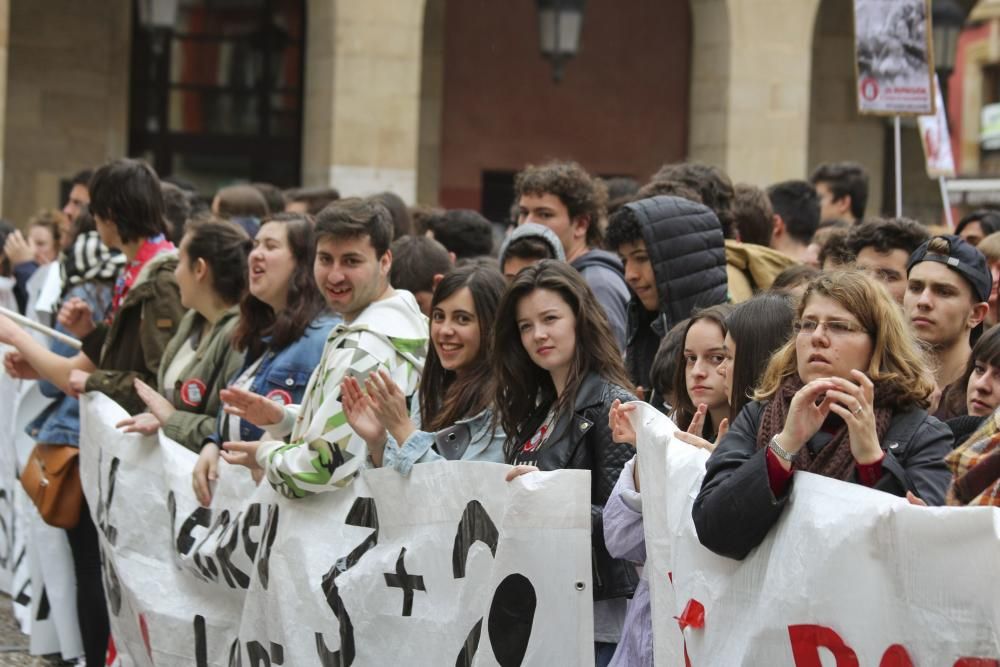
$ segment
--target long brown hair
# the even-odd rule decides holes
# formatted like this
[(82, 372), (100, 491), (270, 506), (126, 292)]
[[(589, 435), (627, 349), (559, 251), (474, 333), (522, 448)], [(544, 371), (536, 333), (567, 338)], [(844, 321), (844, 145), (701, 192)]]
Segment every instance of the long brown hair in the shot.
[[(686, 345), (686, 338), (691, 328), (696, 322), (704, 320), (709, 321), (717, 325), (721, 331), (724, 339), (727, 332), (726, 318), (734, 311), (735, 306), (731, 304), (719, 304), (696, 311), (689, 320), (676, 356), (676, 363), (672, 380), (675, 412), (673, 418), (680, 428), (687, 428), (694, 417), (697, 408), (692, 401), (687, 389), (686, 364), (684, 353)], [(706, 433), (714, 434), (718, 428), (718, 424), (714, 424), (710, 413), (706, 413), (705, 418)]]
[(432, 311), (439, 304), (463, 288), (468, 288), (471, 294), (479, 329), (479, 351), (470, 368), (463, 369), (461, 375), (443, 368), (435, 347), (431, 343), (421, 380), (420, 393), (420, 408), (422, 427), (431, 432), (440, 430), (462, 419), (477, 415), (493, 403), (495, 383), (490, 361), (493, 326), (499, 303), (506, 287), (506, 282), (502, 274), (494, 268), (471, 264), (455, 269), (445, 275), (434, 291), (431, 304)]
[[(873, 351), (866, 373), (877, 388), (879, 407), (904, 408), (914, 405), (924, 408), (928, 406), (934, 383), (927, 359), (906, 322), (898, 305), (881, 286), (862, 273), (854, 271), (836, 271), (822, 274), (808, 285), (800, 301), (796, 314), (797, 319), (801, 317), (811, 297), (819, 296), (831, 299), (856, 317), (861, 325), (871, 335)], [(762, 378), (755, 396), (756, 400), (766, 400), (774, 396), (785, 379), (797, 374), (796, 335), (775, 353)]]
[(295, 267), (287, 288), (286, 307), (278, 318), (272, 308), (248, 292), (241, 301), (239, 323), (233, 335), (234, 346), (238, 350), (246, 350), (248, 360), (254, 360), (266, 349), (262, 337), (271, 336), (270, 347), (276, 350), (283, 349), (303, 336), (307, 327), (327, 306), (315, 282), (313, 267), (316, 243), (311, 218), (305, 214), (289, 213), (280, 213), (264, 219), (262, 225), (272, 222), (281, 223), (286, 231), (288, 247), (295, 261)]
[[(501, 425), (508, 436), (505, 445), (505, 456), (510, 461), (514, 456), (518, 431), (539, 407), (554, 402), (556, 415), (573, 408), (581, 383), (588, 374), (595, 373), (604, 379), (632, 391), (632, 386), (629, 380), (603, 308), (579, 273), (567, 263), (554, 260), (543, 260), (536, 265), (523, 269), (511, 283), (499, 306), (494, 333), (493, 366), (497, 383), (496, 406)], [(564, 392), (557, 398), (551, 375), (532, 361), (522, 343), (517, 323), (517, 307), (522, 299), (539, 289), (555, 292), (568, 304), (576, 319), (574, 353)]]

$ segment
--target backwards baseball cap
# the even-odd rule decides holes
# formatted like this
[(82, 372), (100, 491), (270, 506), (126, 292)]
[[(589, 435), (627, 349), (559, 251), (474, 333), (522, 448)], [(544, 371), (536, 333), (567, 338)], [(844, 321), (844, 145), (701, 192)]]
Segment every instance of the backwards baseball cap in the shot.
[[(980, 302), (988, 301), (992, 288), (992, 275), (984, 255), (976, 248), (956, 235), (938, 235), (925, 242), (912, 253), (907, 264), (907, 274), (911, 271), (913, 266), (921, 262), (932, 261), (944, 264), (964, 277), (971, 286), (974, 294)], [(943, 246), (942, 241), (946, 242), (948, 250), (946, 255), (939, 246)], [(931, 245), (935, 246), (934, 250), (929, 249)]]

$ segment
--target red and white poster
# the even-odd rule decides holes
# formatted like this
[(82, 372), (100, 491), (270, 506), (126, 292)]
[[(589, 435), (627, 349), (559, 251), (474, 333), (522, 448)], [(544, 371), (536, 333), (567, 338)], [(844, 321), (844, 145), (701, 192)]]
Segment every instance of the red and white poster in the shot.
[(926, 161), (926, 168), (928, 176), (933, 179), (955, 177), (956, 172), (948, 126), (946, 112), (938, 80), (935, 76), (936, 104), (936, 111), (934, 115), (921, 116), (917, 119)]
[(854, 0), (856, 85), (859, 112), (863, 114), (890, 115), (928, 115), (935, 113), (933, 78), (934, 74), (931, 41), (930, 0)]

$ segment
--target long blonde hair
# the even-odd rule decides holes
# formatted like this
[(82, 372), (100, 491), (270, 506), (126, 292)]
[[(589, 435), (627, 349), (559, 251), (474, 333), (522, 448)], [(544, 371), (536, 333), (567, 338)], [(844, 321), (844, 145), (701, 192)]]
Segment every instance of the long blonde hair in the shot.
[[(866, 373), (875, 385), (880, 407), (900, 408), (915, 405), (926, 408), (934, 388), (933, 376), (926, 356), (906, 322), (898, 305), (881, 286), (862, 273), (853, 271), (825, 272), (809, 283), (797, 309), (796, 317), (800, 319), (812, 295), (831, 299), (854, 315), (872, 338), (873, 353)], [(765, 370), (754, 399), (767, 400), (774, 396), (785, 379), (797, 374), (796, 337), (791, 340), (775, 353)]]

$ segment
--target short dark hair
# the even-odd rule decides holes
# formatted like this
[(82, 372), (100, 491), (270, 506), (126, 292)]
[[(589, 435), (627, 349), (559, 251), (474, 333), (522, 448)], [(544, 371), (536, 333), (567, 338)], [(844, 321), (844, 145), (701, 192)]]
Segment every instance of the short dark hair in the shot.
[(853, 162), (822, 163), (814, 171), (809, 180), (813, 186), (821, 182), (826, 184), (835, 200), (839, 200), (846, 196), (851, 196), (851, 214), (858, 220), (862, 219), (867, 205), (869, 181), (867, 172), (860, 164)]
[(606, 232), (606, 248), (615, 252), (625, 243), (634, 243), (638, 241), (644, 241), (640, 222), (631, 207), (626, 207), (621, 208), (611, 215)]
[(653, 176), (651, 181), (676, 181), (688, 186), (700, 194), (702, 203), (713, 211), (722, 226), (724, 237), (730, 239), (737, 238), (738, 233), (733, 212), (734, 189), (730, 178), (720, 169), (715, 166), (692, 162), (663, 165)]
[(769, 247), (773, 230), (773, 208), (767, 195), (761, 188), (748, 184), (741, 183), (734, 186), (733, 211), (736, 225), (742, 242)]
[(849, 231), (845, 229), (836, 229), (827, 236), (818, 253), (818, 260), (821, 270), (827, 259), (832, 260), (836, 265), (843, 266), (851, 264), (855, 261), (856, 257), (850, 248), (847, 242)]
[(301, 188), (289, 190), (284, 193), (287, 202), (300, 202), (306, 205), (307, 211), (310, 215), (317, 216), (322, 209), (341, 198), (339, 191), (332, 187), (315, 187), (311, 188)]
[(394, 241), (391, 247), (393, 260), (389, 276), (390, 284), (395, 288), (400, 288), (413, 292), (434, 290), (434, 276), (447, 274), (452, 268), (452, 262), (445, 247), (436, 240), (426, 236), (405, 236)]
[(884, 254), (896, 249), (903, 250), (909, 255), (930, 238), (930, 234), (924, 226), (918, 222), (907, 218), (877, 219), (876, 217), (850, 229), (847, 238), (847, 245), (855, 257), (866, 247), (872, 247), (878, 252)]
[(787, 293), (797, 287), (807, 284), (819, 275), (820, 271), (812, 266), (801, 264), (796, 264), (785, 269), (776, 276), (770, 287), (771, 292)]
[(252, 247), (252, 241), (242, 228), (228, 221), (215, 219), (195, 221), (187, 226), (184, 236), (187, 240), (184, 250), (190, 265), (202, 258), (212, 271), (212, 288), (226, 304), (237, 304), (243, 296), (247, 286), (248, 274), (248, 256)]
[(250, 217), (261, 219), (267, 216), (269, 212), (266, 200), (258, 189), (249, 185), (232, 185), (220, 189), (216, 194), (218, 216), (225, 218), (243, 218)]
[(635, 201), (656, 196), (673, 196), (689, 200), (699, 204), (703, 204), (702, 198), (698, 191), (687, 185), (676, 181), (658, 180), (653, 180), (640, 188), (631, 201)]
[(791, 237), (799, 243), (806, 245), (810, 243), (820, 223), (820, 201), (815, 189), (810, 183), (800, 180), (789, 180), (772, 185), (766, 190), (775, 214), (781, 217), (786, 229)]
[(94, 215), (114, 224), (122, 241), (126, 243), (141, 239), (153, 237), (165, 232), (164, 204), (159, 180), (155, 171), (145, 162), (132, 159), (118, 159), (101, 166), (94, 174), (89, 184), (91, 201), (90, 210)]
[(392, 242), (393, 227), (390, 213), (381, 203), (371, 199), (353, 198), (345, 198), (332, 203), (317, 214), (315, 228), (317, 242), (328, 236), (334, 239), (347, 239), (367, 236), (374, 249), (377, 258), (381, 258), (389, 249)]
[(412, 220), (408, 209), (403, 199), (393, 192), (385, 191), (371, 196), (386, 207), (389, 211), (393, 221), (394, 231), (394, 239), (398, 240), (413, 233)]
[(451, 252), (455, 254), (457, 260), (486, 255), (492, 255), (494, 242), (492, 224), (478, 212), (467, 209), (455, 209), (446, 211), (440, 215), (432, 216), (427, 219), (427, 225), (434, 237)]
[(959, 235), (970, 224), (974, 222), (978, 222), (983, 230), (983, 237), (995, 232), (1000, 231), (1000, 212), (989, 209), (977, 209), (968, 214), (961, 219), (956, 227), (954, 234)]
[(568, 214), (571, 219), (582, 217), (588, 220), (586, 242), (589, 247), (600, 247), (602, 234), (600, 224), (606, 210), (608, 197), (606, 188), (603, 182), (593, 177), (576, 162), (568, 161), (554, 161), (540, 166), (529, 165), (515, 177), (515, 197), (518, 201), (522, 195), (538, 195), (553, 194), (566, 206)]
[(166, 182), (160, 182), (164, 205), (164, 214), (168, 224), (168, 235), (174, 244), (179, 244), (183, 235), (187, 222), (192, 216), (192, 207), (188, 195), (179, 187), (172, 183)]
[(528, 236), (515, 239), (507, 246), (504, 252), (503, 257), (504, 262), (511, 258), (529, 260), (558, 259), (555, 254), (551, 245), (539, 237)]
[(634, 178), (622, 176), (621, 177), (603, 178), (599, 179), (604, 185), (607, 191), (608, 202), (606, 206), (606, 214), (609, 216), (615, 211), (631, 201), (639, 189), (640, 185)]
[(89, 185), (94, 173), (92, 169), (83, 169), (74, 174), (70, 181), (70, 186), (80, 185), (89, 189)]
[(272, 215), (283, 212), (285, 207), (285, 198), (281, 189), (271, 183), (261, 182), (256, 182), (249, 184), (253, 187), (264, 197), (268, 210), (268, 214)]

